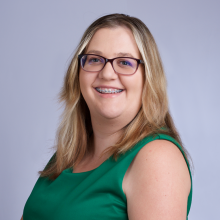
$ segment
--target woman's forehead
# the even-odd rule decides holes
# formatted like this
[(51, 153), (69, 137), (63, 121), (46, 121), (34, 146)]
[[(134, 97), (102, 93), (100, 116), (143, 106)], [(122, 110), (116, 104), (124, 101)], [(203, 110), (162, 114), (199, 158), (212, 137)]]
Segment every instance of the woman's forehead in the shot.
[[(102, 28), (97, 31), (96, 32), (92, 38), (87, 46), (86, 51), (86, 53), (92, 53), (104, 56), (109, 56), (113, 57), (122, 56), (126, 56), (138, 58), (141, 58), (141, 56), (134, 37), (130, 29), (129, 29), (125, 27), (115, 27), (113, 28)], [(109, 58), (111, 57), (106, 57)]]

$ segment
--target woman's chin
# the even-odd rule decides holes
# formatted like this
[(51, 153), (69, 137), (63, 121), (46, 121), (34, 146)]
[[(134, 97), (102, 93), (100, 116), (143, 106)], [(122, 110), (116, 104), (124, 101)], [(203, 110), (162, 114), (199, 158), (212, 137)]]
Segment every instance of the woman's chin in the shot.
[(122, 114), (122, 112), (117, 111), (113, 111), (107, 110), (109, 111), (103, 111), (99, 112), (102, 117), (106, 119), (114, 119), (119, 118)]

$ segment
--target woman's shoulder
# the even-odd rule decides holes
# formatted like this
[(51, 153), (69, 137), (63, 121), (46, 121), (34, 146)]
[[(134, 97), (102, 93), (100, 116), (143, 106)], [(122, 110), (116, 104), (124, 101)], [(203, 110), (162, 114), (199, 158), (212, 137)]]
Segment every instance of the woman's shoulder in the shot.
[[(127, 198), (129, 211), (131, 216), (137, 216), (138, 208), (134, 208), (139, 206), (147, 208), (150, 213), (163, 213), (168, 216), (171, 208), (177, 212), (186, 213), (188, 196), (191, 188), (191, 183), (189, 170), (185, 159), (180, 149), (173, 142), (166, 140), (155, 140), (144, 145), (136, 155), (129, 167), (126, 179), (126, 196)], [(147, 218), (146, 212), (143, 209), (138, 215), (142, 215)], [(176, 217), (181, 214), (176, 212)], [(166, 219), (175, 219), (167, 217)]]
[(139, 174), (143, 173), (146, 174), (153, 171), (161, 172), (172, 171), (176, 171), (183, 173), (186, 177), (190, 179), (190, 175), (188, 167), (186, 161), (180, 148), (175, 144), (168, 140), (160, 139), (156, 139), (144, 145), (135, 156), (130, 165), (128, 170), (129, 172), (129, 176), (134, 177)]
[(168, 164), (172, 165), (177, 164), (175, 165), (181, 166), (182, 164), (183, 167), (188, 169), (186, 161), (183, 155), (182, 149), (174, 143), (169, 140), (161, 139), (156, 139), (144, 145), (139, 151), (136, 155), (133, 161), (134, 167), (139, 166), (144, 166), (152, 164), (149, 162), (153, 162), (155, 164), (161, 165), (162, 162), (166, 162), (167, 166)]

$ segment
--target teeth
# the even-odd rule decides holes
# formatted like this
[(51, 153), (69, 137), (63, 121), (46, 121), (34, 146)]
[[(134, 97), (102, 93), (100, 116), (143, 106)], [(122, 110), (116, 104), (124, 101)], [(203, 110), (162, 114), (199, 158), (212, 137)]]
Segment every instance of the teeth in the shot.
[(119, 93), (123, 91), (124, 90), (118, 89), (114, 89), (100, 88), (95, 88), (98, 92), (103, 93)]

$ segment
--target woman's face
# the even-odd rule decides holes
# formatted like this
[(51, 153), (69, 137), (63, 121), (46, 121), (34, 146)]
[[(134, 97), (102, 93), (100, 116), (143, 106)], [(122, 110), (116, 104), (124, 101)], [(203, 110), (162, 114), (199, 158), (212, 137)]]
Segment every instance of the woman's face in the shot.
[[(143, 64), (140, 64), (135, 74), (127, 76), (128, 75), (122, 75), (115, 73), (109, 61), (101, 72), (89, 72), (85, 71), (80, 67), (79, 77), (81, 92), (89, 108), (91, 116), (96, 118), (99, 117), (107, 119), (116, 119), (124, 121), (124, 123), (129, 123), (137, 114), (141, 106), (141, 101), (143, 85), (144, 71)], [(122, 27), (115, 28), (104, 28), (100, 29), (94, 34), (86, 50), (86, 54), (95, 54), (100, 55), (108, 59), (110, 59), (123, 56), (141, 59), (141, 56), (132, 33), (128, 28)], [(118, 89), (123, 90), (122, 92), (110, 94), (102, 94), (96, 90), (98, 88), (105, 89)]]

